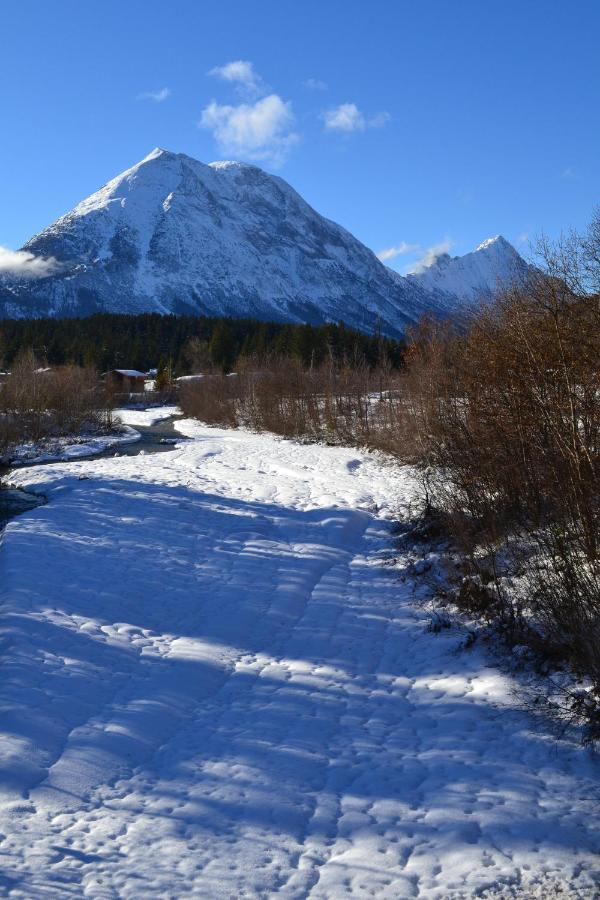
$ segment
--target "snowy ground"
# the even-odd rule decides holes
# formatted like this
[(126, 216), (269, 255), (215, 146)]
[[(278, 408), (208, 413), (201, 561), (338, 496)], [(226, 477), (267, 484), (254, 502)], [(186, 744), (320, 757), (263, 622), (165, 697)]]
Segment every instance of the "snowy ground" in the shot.
[(132, 426), (151, 426), (168, 419), (181, 412), (177, 406), (171, 405), (172, 406), (152, 407), (145, 409), (119, 408), (114, 410), (114, 415), (122, 422)]
[(391, 514), (408, 503), (414, 488), (409, 475), (353, 450), (293, 444), (270, 437), (206, 428), (188, 421), (177, 425), (191, 440), (164, 454), (79, 461), (21, 470), (17, 481), (47, 494), (50, 503), (9, 523), (0, 544), (3, 627), (2, 794), (0, 808), (0, 887), (9, 897), (174, 898), (339, 898), (551, 897), (555, 885), (569, 888), (560, 897), (597, 897), (599, 766), (585, 750), (555, 741), (516, 707), (511, 683), (479, 649), (459, 651), (457, 633), (429, 634), (413, 599), (414, 583), (402, 581), (403, 561), (384, 565)]

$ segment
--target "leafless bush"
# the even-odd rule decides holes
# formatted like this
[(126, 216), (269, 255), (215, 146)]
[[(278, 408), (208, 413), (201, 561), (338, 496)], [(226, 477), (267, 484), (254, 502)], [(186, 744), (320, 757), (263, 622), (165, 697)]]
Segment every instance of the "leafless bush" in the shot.
[(111, 401), (100, 384), (96, 371), (90, 368), (68, 365), (55, 368), (42, 366), (31, 352), (26, 352), (16, 359), (10, 374), (0, 387), (0, 449), (4, 451), (9, 446), (26, 441), (36, 441), (46, 437), (77, 433), (84, 428), (95, 430), (111, 426)]
[(273, 360), (268, 369), (242, 368), (233, 376), (214, 375), (183, 385), (180, 400), (185, 413), (211, 424), (231, 427), (241, 425), (278, 434), (287, 437), (373, 447), (402, 456), (408, 453), (403, 430), (410, 424), (405, 409), (406, 402), (400, 376), (390, 371), (371, 370), (363, 364), (339, 368), (331, 364), (305, 369), (297, 359)]
[[(598, 295), (582, 293), (584, 262), (586, 283), (593, 283), (594, 229), (580, 241), (573, 235), (554, 246), (543, 240), (539, 247), (546, 269), (506, 292), (495, 305), (480, 310), (466, 334), (455, 334), (450, 327), (428, 322), (416, 337), (409, 355), (407, 386), (423, 478), (431, 503), (445, 514), (449, 526), (476, 567), (480, 559), (492, 574), (506, 619), (534, 615), (550, 641), (562, 647), (575, 666), (600, 683), (600, 311)], [(514, 597), (505, 596), (498, 574), (498, 559), (522, 545), (529, 547), (522, 580), (528, 586), (515, 609)]]

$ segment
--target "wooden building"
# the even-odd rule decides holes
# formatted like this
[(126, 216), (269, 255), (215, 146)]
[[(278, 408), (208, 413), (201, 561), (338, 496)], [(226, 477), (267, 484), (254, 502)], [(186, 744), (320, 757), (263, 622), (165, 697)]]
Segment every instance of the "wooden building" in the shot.
[(145, 373), (132, 369), (112, 369), (103, 376), (110, 387), (116, 391), (123, 393), (143, 393), (146, 377)]

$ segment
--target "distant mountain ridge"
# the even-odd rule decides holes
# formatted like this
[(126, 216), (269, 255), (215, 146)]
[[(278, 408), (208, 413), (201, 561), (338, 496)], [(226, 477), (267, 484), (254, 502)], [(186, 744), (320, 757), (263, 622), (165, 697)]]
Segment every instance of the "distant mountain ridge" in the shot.
[(448, 306), (452, 311), (457, 297), (465, 304), (470, 304), (489, 297), (504, 285), (525, 276), (529, 269), (528, 265), (509, 242), (501, 234), (483, 241), (474, 251), (458, 257), (451, 257), (447, 252), (437, 256), (432, 264), (418, 273), (406, 275), (407, 280), (434, 295), (442, 303), (442, 295), (448, 296)]
[(147, 311), (256, 318), (264, 320), (319, 323), (336, 320), (369, 333), (377, 329), (397, 337), (424, 313), (450, 314), (497, 288), (500, 282), (522, 273), (527, 266), (511, 245), (501, 237), (483, 243), (475, 252), (462, 257), (440, 256), (429, 269), (404, 278), (382, 264), (372, 252), (342, 227), (318, 214), (285, 181), (254, 166), (236, 162), (202, 163), (187, 156), (157, 148), (140, 162), (112, 180), (29, 241), (22, 249), (36, 258), (53, 259), (52, 271), (34, 279), (13, 274), (0, 277), (0, 316), (20, 318), (85, 316), (100, 311), (135, 313)]

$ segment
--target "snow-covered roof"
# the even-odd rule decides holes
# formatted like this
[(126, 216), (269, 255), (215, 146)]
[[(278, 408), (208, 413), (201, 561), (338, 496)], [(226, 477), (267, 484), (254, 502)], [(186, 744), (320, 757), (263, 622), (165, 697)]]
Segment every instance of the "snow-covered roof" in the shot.
[(145, 373), (141, 372), (137, 370), (129, 369), (115, 369), (113, 371), (125, 377), (134, 378), (146, 378)]

